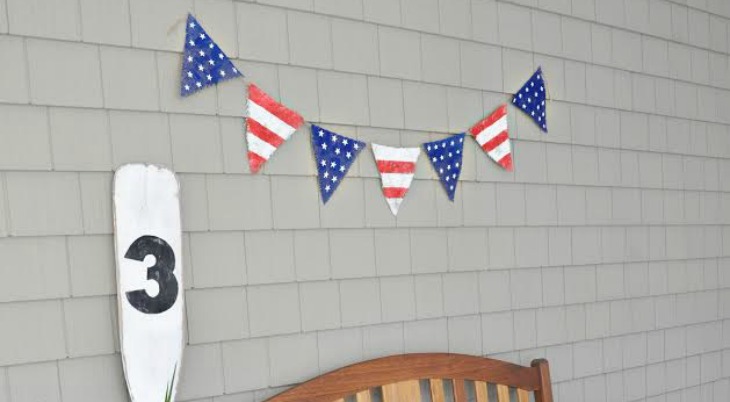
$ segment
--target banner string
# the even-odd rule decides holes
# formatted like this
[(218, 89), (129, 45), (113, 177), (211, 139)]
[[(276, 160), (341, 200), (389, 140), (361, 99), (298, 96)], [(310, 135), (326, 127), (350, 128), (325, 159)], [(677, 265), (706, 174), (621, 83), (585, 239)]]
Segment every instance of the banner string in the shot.
[(180, 24), (185, 22), (186, 18), (187, 17), (181, 17), (172, 23), (170, 27), (168, 29), (166, 33), (167, 36), (170, 36), (174, 30), (176, 30), (180, 25)]

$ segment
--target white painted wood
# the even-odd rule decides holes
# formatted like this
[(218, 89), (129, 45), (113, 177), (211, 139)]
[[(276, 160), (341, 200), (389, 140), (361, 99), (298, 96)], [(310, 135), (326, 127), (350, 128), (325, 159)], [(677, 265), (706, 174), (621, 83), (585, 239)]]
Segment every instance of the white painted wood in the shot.
[[(114, 214), (120, 336), (124, 370), (131, 399), (135, 402), (164, 402), (169, 388), (171, 393), (170, 402), (174, 400), (184, 344), (183, 319), (184, 312), (182, 250), (179, 196), (179, 185), (173, 172), (164, 168), (152, 165), (130, 164), (121, 167), (116, 171), (114, 185)], [(170, 274), (171, 255), (174, 255), (174, 266)], [(148, 274), (160, 279), (148, 281)]]

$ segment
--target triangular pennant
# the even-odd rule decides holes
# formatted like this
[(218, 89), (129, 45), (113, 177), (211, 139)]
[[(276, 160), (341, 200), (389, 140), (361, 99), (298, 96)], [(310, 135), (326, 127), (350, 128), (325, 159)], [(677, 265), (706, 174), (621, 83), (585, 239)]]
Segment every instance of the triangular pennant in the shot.
[(513, 97), (513, 104), (518, 107), (531, 118), (539, 126), (541, 130), (547, 133), (546, 98), (546, 88), (542, 72), (539, 66), (533, 75)]
[(265, 162), (269, 159), (279, 146), (285, 142), (304, 122), (300, 115), (277, 102), (254, 84), (249, 84), (247, 107), (247, 131), (246, 135), (248, 147), (249, 166), (252, 173), (257, 173)]
[(506, 105), (501, 105), (490, 115), (472, 127), (469, 132), (476, 140), (484, 151), (496, 162), (505, 169), (509, 171), (513, 171), (513, 164), (511, 152), (511, 145), (508, 130), (507, 109)]
[(463, 146), (465, 134), (461, 133), (452, 136), (442, 140), (424, 143), (423, 146), (430, 161), (438, 175), (443, 186), (447, 193), (450, 200), (453, 201), (458, 181), (462, 168)]
[(340, 135), (312, 124), (311, 129), (311, 139), (318, 170), (320, 192), (322, 197), (323, 203), (327, 202), (338, 187), (361, 151), (365, 148), (366, 144), (348, 137)]
[(381, 176), (383, 191), (384, 195), (393, 215), (397, 215), (400, 206), (412, 182), (413, 177), (415, 173), (416, 163), (420, 154), (420, 148), (394, 148), (376, 144), (372, 144), (373, 151), (378, 170)]
[(186, 35), (181, 73), (181, 96), (188, 96), (208, 86), (217, 84), (218, 82), (242, 75), (225, 54), (210, 37), (194, 17), (189, 13), (186, 28)]

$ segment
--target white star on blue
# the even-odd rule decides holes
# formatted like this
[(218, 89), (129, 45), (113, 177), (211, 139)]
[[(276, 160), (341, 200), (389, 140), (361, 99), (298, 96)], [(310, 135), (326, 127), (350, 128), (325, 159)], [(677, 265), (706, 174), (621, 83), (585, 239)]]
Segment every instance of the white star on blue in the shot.
[(465, 133), (461, 133), (452, 136), (445, 139), (422, 144), (432, 165), (436, 171), (444, 188), (446, 191), (450, 200), (453, 201), (459, 177), (462, 169), (463, 147)]
[(365, 148), (366, 143), (352, 139), (327, 130), (312, 124), (311, 127), (311, 133), (312, 145), (317, 163), (320, 191), (324, 204), (328, 201), (338, 186), (361, 151)]
[(546, 104), (546, 95), (545, 84), (540, 66), (532, 76), (513, 97), (513, 104), (518, 107), (531, 118), (539, 126), (541, 130), (547, 133)]
[(190, 13), (187, 20), (185, 45), (183, 55), (181, 75), (181, 95), (186, 96), (196, 92), (208, 86), (217, 84), (218, 82), (242, 75), (225, 54), (210, 37), (194, 17)]

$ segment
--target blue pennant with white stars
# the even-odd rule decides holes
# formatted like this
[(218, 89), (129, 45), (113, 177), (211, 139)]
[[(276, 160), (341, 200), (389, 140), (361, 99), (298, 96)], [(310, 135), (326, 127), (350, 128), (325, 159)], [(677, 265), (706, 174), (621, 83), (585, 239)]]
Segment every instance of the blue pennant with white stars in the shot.
[(208, 86), (216, 84), (221, 81), (237, 77), (242, 75), (225, 54), (211, 38), (193, 16), (189, 13), (186, 28), (186, 35), (181, 74), (181, 96), (188, 96)]
[(460, 133), (442, 140), (424, 143), (423, 146), (428, 156), (430, 161), (437, 173), (443, 186), (447, 193), (450, 200), (453, 201), (459, 177), (462, 169), (463, 147), (465, 133)]
[(547, 133), (546, 98), (546, 88), (542, 72), (539, 66), (533, 75), (513, 97), (513, 104), (519, 107), (525, 113), (533, 119), (535, 123), (539, 126), (541, 130)]
[(328, 201), (343, 179), (351, 166), (359, 154), (366, 146), (365, 142), (358, 141), (327, 130), (312, 124), (311, 126), (312, 144), (318, 168), (319, 186), (324, 204)]

